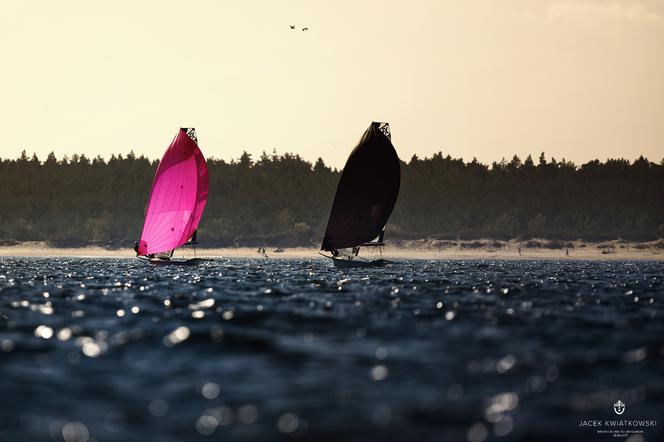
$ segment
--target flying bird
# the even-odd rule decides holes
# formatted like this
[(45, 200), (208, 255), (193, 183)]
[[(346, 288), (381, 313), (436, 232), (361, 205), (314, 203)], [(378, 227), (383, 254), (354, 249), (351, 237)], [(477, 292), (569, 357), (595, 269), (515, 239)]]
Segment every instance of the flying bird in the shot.
[(290, 25), (290, 29), (294, 29), (297, 27), (294, 25)]
[(308, 27), (304, 27), (303, 29), (302, 27), (302, 31), (307, 31), (310, 29)]

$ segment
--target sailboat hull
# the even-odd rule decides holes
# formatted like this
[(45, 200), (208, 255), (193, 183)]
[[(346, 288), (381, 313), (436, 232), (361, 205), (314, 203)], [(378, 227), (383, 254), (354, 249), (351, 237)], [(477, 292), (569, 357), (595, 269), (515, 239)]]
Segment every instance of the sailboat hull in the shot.
[(389, 264), (392, 264), (393, 262), (387, 260), (381, 259), (369, 261), (360, 260), (356, 259), (344, 259), (331, 257), (330, 259), (333, 261), (334, 267), (341, 268), (362, 268), (379, 267), (383, 267)]
[(169, 260), (157, 259), (151, 259), (143, 257), (137, 257), (141, 260), (153, 265), (164, 266), (195, 266), (203, 262), (208, 261), (205, 259), (198, 258), (186, 259), (173, 259)]

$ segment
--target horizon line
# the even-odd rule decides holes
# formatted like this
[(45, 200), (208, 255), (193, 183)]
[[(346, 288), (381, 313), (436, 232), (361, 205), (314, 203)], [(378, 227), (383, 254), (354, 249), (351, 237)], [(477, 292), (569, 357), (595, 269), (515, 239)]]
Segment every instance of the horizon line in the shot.
[[(559, 160), (552, 156), (547, 160), (543, 151), (534, 158), (530, 152), (524, 159), (515, 154), (509, 159), (503, 156), (500, 161), (492, 161), (488, 163), (480, 161), (475, 157), (469, 161), (461, 157), (455, 157), (450, 154), (443, 155), (443, 151), (439, 150), (429, 156), (420, 157), (414, 153), (408, 161), (400, 157), (400, 161), (409, 165), (413, 160), (428, 161), (440, 158), (450, 161), (461, 161), (464, 165), (477, 164), (491, 168), (495, 165), (508, 165), (518, 160), (517, 166), (524, 166), (529, 157), (534, 166), (540, 165), (543, 156), (544, 164), (562, 164), (570, 166), (579, 167), (595, 162), (606, 164), (610, 162), (626, 162), (632, 165), (640, 161), (646, 161), (650, 164), (664, 166), (664, 156), (659, 162), (651, 160), (642, 154), (633, 159), (623, 157), (617, 158), (608, 157), (603, 160), (596, 158), (578, 164), (563, 157)], [(74, 157), (87, 159), (90, 164), (99, 159), (105, 164), (114, 159), (124, 160), (132, 156), (136, 159), (142, 159), (152, 162), (162, 160), (155, 158), (151, 158), (143, 154), (136, 154), (132, 148), (128, 153), (111, 153), (109, 157), (99, 154), (91, 157), (83, 153), (64, 154), (60, 159), (55, 155), (55, 151), (51, 151), (46, 155), (46, 159), (40, 159), (34, 150), (29, 156), (27, 150), (23, 149), (20, 156), (15, 158), (0, 157), (0, 162), (25, 160), (30, 161), (37, 159), (40, 165), (44, 165), (51, 154), (60, 165), (66, 159), (68, 165)], [(288, 152), (278, 153), (275, 147), (269, 155), (264, 149), (258, 157), (260, 160), (264, 155), (270, 158), (283, 158), (290, 155), (314, 166), (320, 159), (326, 167), (334, 170), (343, 170), (343, 167), (338, 168), (326, 163), (323, 157), (319, 156), (313, 161), (308, 160), (296, 152)], [(207, 157), (206, 161), (224, 162), (230, 164), (234, 164), (240, 162), (244, 156), (248, 155), (252, 165), (258, 162), (246, 149), (238, 158), (226, 159), (214, 156)]]

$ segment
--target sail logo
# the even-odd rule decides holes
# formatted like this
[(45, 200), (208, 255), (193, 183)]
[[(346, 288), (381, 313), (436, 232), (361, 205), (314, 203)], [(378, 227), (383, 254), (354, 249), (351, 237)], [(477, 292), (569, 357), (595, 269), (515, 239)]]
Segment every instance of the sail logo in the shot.
[(619, 400), (615, 403), (614, 403), (613, 407), (616, 414), (619, 415), (623, 414), (625, 410), (625, 404), (620, 400)]

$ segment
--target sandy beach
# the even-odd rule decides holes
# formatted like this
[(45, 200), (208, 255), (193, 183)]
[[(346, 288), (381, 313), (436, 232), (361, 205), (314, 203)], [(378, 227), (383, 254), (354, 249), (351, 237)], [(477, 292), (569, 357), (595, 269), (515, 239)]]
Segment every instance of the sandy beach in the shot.
[[(452, 245), (443, 246), (434, 242), (421, 240), (402, 243), (400, 246), (386, 246), (381, 252), (377, 250), (363, 249), (361, 255), (369, 259), (381, 257), (388, 259), (434, 259), (449, 260), (482, 259), (534, 260), (549, 259), (602, 260), (664, 260), (664, 242), (631, 243), (616, 241), (597, 243), (570, 242), (574, 246), (569, 248), (569, 255), (566, 254), (567, 248), (550, 248), (545, 240), (539, 240), (543, 246), (539, 247), (511, 241), (504, 242), (498, 248), (492, 240), (459, 241)], [(0, 257), (70, 257), (93, 258), (130, 258), (135, 256), (132, 249), (108, 249), (99, 247), (62, 248), (50, 247), (44, 242), (27, 242), (10, 246), (0, 246)], [(252, 246), (232, 248), (198, 248), (195, 253), (197, 257), (214, 258), (264, 258)], [(267, 259), (305, 258), (310, 259), (324, 259), (316, 248), (296, 247), (277, 252), (272, 248), (266, 249)], [(194, 256), (194, 251), (188, 249), (176, 252), (176, 256), (189, 258)]]

